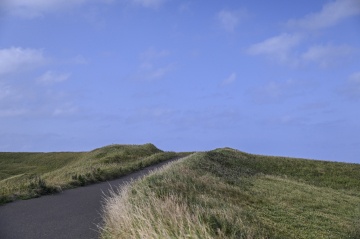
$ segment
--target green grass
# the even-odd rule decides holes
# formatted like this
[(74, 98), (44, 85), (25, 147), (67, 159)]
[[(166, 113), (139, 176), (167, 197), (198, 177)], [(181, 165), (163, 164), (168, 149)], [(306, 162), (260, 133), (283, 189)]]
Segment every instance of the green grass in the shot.
[(302, 238), (306, 239), (331, 238), (360, 238), (360, 165), (279, 157), (272, 157), (249, 154), (226, 148), (194, 154), (128, 186), (124, 191), (114, 193), (108, 200), (104, 210), (105, 224), (101, 238), (279, 238)]
[(143, 145), (111, 145), (88, 152), (66, 152), (44, 153), (0, 153), (0, 204), (12, 201), (18, 199), (25, 199), (56, 192), (66, 189), (115, 178), (156, 163), (182, 155), (174, 152), (163, 152), (150, 143)]

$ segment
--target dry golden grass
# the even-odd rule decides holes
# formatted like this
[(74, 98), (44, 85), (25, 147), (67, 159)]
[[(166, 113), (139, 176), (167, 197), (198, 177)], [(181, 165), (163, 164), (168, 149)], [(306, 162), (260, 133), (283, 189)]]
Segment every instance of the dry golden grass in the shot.
[[(139, 238), (143, 239), (162, 238), (212, 238), (207, 229), (201, 222), (201, 220), (196, 214), (192, 214), (186, 205), (181, 202), (174, 194), (161, 199), (157, 198), (150, 190), (141, 192), (137, 191), (137, 193), (146, 193), (147, 200), (134, 204), (129, 200), (129, 194), (134, 193), (133, 189), (126, 187), (119, 197), (113, 197), (109, 199), (105, 212), (107, 216), (105, 219), (107, 225), (104, 232), (103, 238)], [(137, 196), (146, 196), (141, 194)]]
[(56, 192), (66, 189), (102, 181), (112, 179), (132, 172), (153, 164), (183, 155), (185, 154), (171, 152), (163, 152), (151, 144), (143, 145), (112, 145), (96, 149), (89, 152), (65, 152), (43, 153), (0, 153), (0, 204), (9, 202), (18, 199), (25, 199)]
[(281, 238), (312, 239), (345, 238), (356, 239), (360, 238), (359, 224), (360, 220), (360, 188), (358, 182), (360, 165), (353, 165), (337, 163), (251, 155), (230, 149), (219, 149), (208, 152), (194, 154), (127, 186), (123, 191), (115, 192), (107, 200), (104, 211), (103, 239), (162, 238), (208, 238), (221, 239), (225, 238), (242, 239)]
[[(143, 239), (176, 238), (210, 239), (217, 238), (228, 238), (223, 230), (217, 227), (215, 236), (213, 230), (209, 225), (209, 218), (217, 219), (234, 223), (244, 231), (241, 237), (245, 239), (264, 238), (256, 232), (256, 228), (244, 224), (241, 218), (236, 214), (241, 213), (241, 209), (230, 204), (224, 204), (223, 207), (218, 207), (218, 201), (213, 197), (205, 194), (198, 195), (203, 204), (188, 205), (187, 200), (177, 194), (155, 191), (148, 182), (150, 178), (162, 177), (162, 182), (171, 185), (174, 183), (172, 175), (176, 165), (176, 172), (181, 175), (196, 176), (187, 167), (182, 164), (184, 158), (163, 167), (163, 168), (152, 173), (150, 177), (144, 178), (134, 183), (128, 184), (119, 191), (112, 191), (111, 196), (106, 199), (103, 213), (105, 225), (102, 229), (102, 239), (109, 239), (132, 238)], [(204, 176), (197, 178), (204, 183), (210, 185), (216, 183), (219, 188), (226, 188), (227, 186), (218, 182), (214, 182), (212, 178)], [(185, 182), (177, 181), (179, 187), (193, 187)], [(235, 231), (232, 238), (236, 237)]]

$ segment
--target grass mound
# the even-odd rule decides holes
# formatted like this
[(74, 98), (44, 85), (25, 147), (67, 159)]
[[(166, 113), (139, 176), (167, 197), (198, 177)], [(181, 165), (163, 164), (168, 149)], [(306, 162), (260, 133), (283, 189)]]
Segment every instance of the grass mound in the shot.
[(91, 152), (95, 154), (95, 159), (101, 159), (106, 163), (117, 163), (127, 161), (135, 160), (152, 155), (152, 154), (161, 153), (162, 151), (152, 144), (147, 144), (143, 145), (112, 145), (97, 149)]
[(360, 165), (288, 158), (253, 155), (227, 148), (195, 154), (128, 186), (125, 190), (115, 193), (109, 198), (104, 210), (105, 224), (101, 238), (293, 238), (360, 238), (359, 224), (360, 220)]
[(67, 152), (45, 153), (0, 153), (0, 204), (12, 201), (18, 199), (25, 199), (56, 192), (66, 189), (115, 178), (129, 173), (142, 168), (177, 156), (179, 154), (172, 152), (164, 152), (156, 147), (152, 144), (145, 144), (143, 145), (111, 145), (88, 152)]

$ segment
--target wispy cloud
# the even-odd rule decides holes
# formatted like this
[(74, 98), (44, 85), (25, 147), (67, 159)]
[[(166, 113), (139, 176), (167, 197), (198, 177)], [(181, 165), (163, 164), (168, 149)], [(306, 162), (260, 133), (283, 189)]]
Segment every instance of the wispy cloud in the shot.
[(59, 117), (73, 115), (78, 112), (79, 108), (72, 103), (64, 103), (63, 105), (56, 107), (53, 111), (52, 115), (56, 117)]
[(243, 19), (247, 17), (248, 13), (244, 10), (231, 10), (233, 11), (225, 10), (221, 10), (217, 15), (217, 17), (221, 25), (226, 31), (230, 32), (234, 32), (235, 30)]
[(27, 18), (34, 18), (42, 16), (46, 13), (72, 6), (75, 6), (83, 3), (86, 0), (73, 0), (69, 1), (55, 0), (34, 0), (30, 1), (26, 0), (5, 0), (4, 6), (6, 11), (13, 15), (20, 17)]
[(145, 122), (150, 122), (162, 124), (168, 124), (172, 122), (172, 118), (177, 115), (175, 111), (174, 110), (169, 108), (155, 107), (151, 107), (149, 108), (143, 108), (137, 109), (131, 113), (130, 112), (130, 116), (126, 119), (127, 123), (136, 124), (136, 123)]
[(47, 62), (47, 60), (44, 55), (42, 50), (36, 49), (26, 48), (14, 47), (9, 48), (0, 49), (0, 75), (2, 74), (11, 73), (22, 70), (35, 67), (43, 64)]
[(160, 66), (152, 63), (144, 63), (142, 64), (141, 64), (135, 76), (136, 81), (137, 80), (144, 81), (150, 81), (162, 79), (167, 74), (170, 72), (175, 68), (173, 64), (169, 64), (163, 65)]
[(240, 109), (236, 108), (229, 107), (223, 106), (213, 106), (211, 107), (205, 107), (202, 109), (190, 109), (183, 111), (181, 111), (176, 114), (177, 118), (174, 120), (175, 124), (172, 124), (179, 129), (177, 130), (186, 131), (192, 129), (208, 130), (219, 129), (217, 130), (232, 129), (236, 126), (242, 123), (245, 118)]
[(190, 11), (191, 7), (191, 2), (187, 1), (189, 2), (184, 2), (180, 4), (178, 8), (179, 12), (183, 13), (188, 12)]
[(226, 86), (232, 84), (236, 81), (237, 77), (236, 73), (234, 72), (229, 75), (231, 76), (229, 76), (225, 79), (221, 81), (220, 86)]
[(312, 46), (305, 52), (301, 55), (302, 60), (306, 63), (311, 62), (318, 64), (319, 66), (324, 68), (340, 64), (341, 63), (345, 61), (343, 60), (349, 59), (353, 56), (356, 51), (356, 49), (347, 45), (343, 45), (337, 46), (329, 44), (325, 45), (318, 45)]
[[(17, 117), (51, 117), (68, 116), (77, 112), (76, 104), (72, 103), (74, 99), (69, 93), (59, 90), (51, 85), (65, 81), (70, 78), (71, 74), (43, 69), (52, 63), (52, 67), (56, 67), (56, 60), (54, 61), (49, 57), (45, 56), (43, 50), (17, 47), (10, 48), (0, 49), (0, 117), (12, 118)], [(43, 74), (36, 78), (34, 75), (39, 70), (43, 70)], [(27, 72), (20, 77), (17, 74)]]
[(359, 72), (355, 72), (349, 76), (346, 82), (342, 88), (340, 92), (345, 96), (350, 99), (355, 100), (360, 100), (360, 70)]
[(131, 3), (137, 6), (139, 6), (147, 8), (151, 8), (156, 9), (163, 5), (164, 3), (168, 1), (169, 0), (129, 0)]
[(1, 81), (0, 84), (0, 118), (11, 117), (16, 117), (24, 115), (30, 112), (29, 111), (28, 109), (24, 108), (24, 102), (28, 102), (27, 94), (21, 89), (20, 88), (22, 87), (17, 87), (13, 85), (3, 81)]
[(83, 56), (82, 55), (78, 55), (68, 60), (67, 63), (71, 64), (80, 65), (88, 64), (89, 62), (89, 60)]
[(141, 60), (146, 61), (150, 61), (165, 57), (167, 57), (170, 53), (169, 51), (165, 50), (156, 50), (156, 49), (152, 47), (140, 54), (140, 56)]
[(19, 98), (18, 95), (10, 95), (5, 99), (0, 99), (0, 118), (17, 118), (21, 117), (36, 118), (46, 118), (61, 117), (72, 116), (76, 115), (79, 111), (79, 107), (74, 103), (69, 95), (64, 93), (60, 96), (61, 92), (54, 92), (55, 96), (48, 94), (48, 92), (37, 89), (32, 90), (31, 92), (20, 89), (16, 92), (23, 95)]
[(258, 87), (251, 92), (253, 100), (257, 103), (273, 103), (282, 102), (286, 99), (298, 96), (304, 93), (308, 88), (304, 83), (298, 80), (290, 79), (285, 81), (270, 81), (263, 85)]
[(5, 82), (0, 82), (0, 101), (4, 101), (3, 100), (13, 96), (14, 95), (14, 91), (10, 85), (3, 83)]
[(332, 1), (324, 5), (320, 12), (313, 13), (309, 14), (302, 18), (289, 20), (286, 24), (291, 27), (296, 27), (305, 29), (314, 30), (318, 29), (325, 28), (335, 25), (344, 19), (357, 15), (360, 15), (360, 0), (335, 0), (337, 1)]
[(47, 71), (41, 76), (37, 79), (37, 82), (41, 84), (49, 84), (62, 82), (68, 80), (71, 74), (67, 73), (61, 73), (63, 74), (52, 72), (54, 71)]
[(29, 117), (33, 118), (40, 117), (54, 117), (74, 115), (77, 112), (78, 108), (74, 102), (73, 97), (68, 93), (57, 89), (53, 89), (45, 84), (40, 86), (34, 81), (29, 80), (25, 82), (19, 82), (15, 81), (7, 82), (3, 79), (0, 83), (0, 118), (10, 118)]
[(166, 59), (170, 54), (170, 52), (166, 50), (157, 50), (153, 48), (149, 48), (149, 49), (140, 54), (140, 58), (141, 62), (133, 78), (136, 80), (145, 81), (151, 81), (161, 79), (175, 68), (174, 63), (169, 63)]
[(295, 34), (291, 34), (283, 33), (283, 34), (273, 37), (267, 39), (259, 43), (251, 45), (248, 49), (248, 53), (252, 55), (265, 55), (271, 58), (281, 62), (288, 63), (294, 63), (291, 57), (292, 49), (300, 44), (303, 38), (301, 35)]
[(55, 12), (64, 10), (69, 9), (80, 6), (84, 4), (93, 3), (110, 3), (115, 0), (69, 0), (65, 1), (61, 0), (4, 0), (0, 5), (6, 13), (19, 17), (26, 18), (30, 19), (40, 17), (50, 12)]
[(29, 111), (25, 109), (0, 109), (0, 118), (16, 117), (24, 115), (26, 115)]
[(310, 64), (315, 64), (323, 68), (339, 65), (352, 59), (359, 51), (358, 49), (348, 45), (319, 44), (310, 46), (307, 49), (304, 41), (306, 38), (299, 34), (289, 34), (285, 33), (280, 35), (266, 39), (262, 42), (251, 45), (246, 52), (251, 55), (260, 55), (265, 56), (281, 64), (293, 66), (302, 66)]
[[(295, 66), (302, 66), (311, 64), (315, 64), (323, 68), (339, 65), (341, 63), (345, 61), (351, 60), (358, 50), (350, 45), (344, 44), (337, 45), (322, 43), (309, 45), (308, 41), (311, 37), (310, 32), (312, 30), (317, 30), (333, 26), (345, 19), (356, 15), (360, 15), (360, 4), (359, 0), (335, 0), (323, 5), (321, 11), (309, 14), (301, 18), (288, 20), (286, 25), (295, 29), (295, 33), (284, 33), (274, 37), (269, 38), (261, 42), (251, 45), (248, 49), (248, 53), (252, 55), (261, 55), (266, 56), (271, 59), (286, 65)], [(300, 31), (305, 29), (307, 31)]]

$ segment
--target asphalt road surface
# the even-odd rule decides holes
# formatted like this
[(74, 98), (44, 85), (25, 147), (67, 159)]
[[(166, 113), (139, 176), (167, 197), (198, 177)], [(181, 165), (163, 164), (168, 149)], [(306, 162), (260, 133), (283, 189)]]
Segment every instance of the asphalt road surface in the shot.
[(109, 191), (110, 187), (118, 187), (123, 184), (139, 178), (160, 167), (167, 163), (177, 159), (172, 159), (146, 168), (115, 180), (91, 185), (74, 189), (66, 190), (59, 194), (44, 196), (36, 199), (17, 201), (0, 206), (0, 239), (84, 239), (99, 238), (99, 233), (98, 226), (102, 224), (101, 211), (104, 195)]

